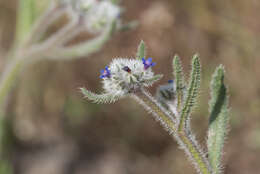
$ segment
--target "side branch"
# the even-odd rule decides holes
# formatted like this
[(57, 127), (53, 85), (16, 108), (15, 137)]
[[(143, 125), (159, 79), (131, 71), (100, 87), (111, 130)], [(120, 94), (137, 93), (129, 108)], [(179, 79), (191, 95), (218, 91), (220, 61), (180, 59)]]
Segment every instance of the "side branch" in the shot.
[(158, 120), (162, 126), (171, 134), (175, 133), (176, 127), (175, 128), (176, 123), (175, 116), (171, 113), (164, 109), (148, 92), (143, 89), (140, 90), (140, 91), (135, 94), (131, 95), (131, 97), (137, 101), (140, 104), (150, 113), (152, 113), (157, 122)]
[(198, 172), (202, 174), (211, 174), (211, 168), (208, 161), (200, 147), (193, 136), (189, 134), (184, 131), (178, 131), (177, 124), (175, 117), (176, 118), (174, 114), (165, 110), (148, 92), (143, 89), (140, 90), (140, 91), (135, 94), (130, 95), (139, 103), (149, 112), (153, 115), (156, 120), (159, 121), (162, 126), (176, 139), (178, 143), (181, 147), (185, 151), (189, 158), (193, 163)]

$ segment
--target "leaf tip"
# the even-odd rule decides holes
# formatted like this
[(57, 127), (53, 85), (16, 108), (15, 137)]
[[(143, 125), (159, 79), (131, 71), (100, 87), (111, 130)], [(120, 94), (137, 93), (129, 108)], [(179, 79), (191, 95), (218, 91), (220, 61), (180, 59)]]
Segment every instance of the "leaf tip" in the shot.
[(142, 40), (141, 40), (139, 45), (138, 48), (136, 56), (137, 59), (141, 59), (145, 57), (146, 53), (146, 46), (144, 41)]

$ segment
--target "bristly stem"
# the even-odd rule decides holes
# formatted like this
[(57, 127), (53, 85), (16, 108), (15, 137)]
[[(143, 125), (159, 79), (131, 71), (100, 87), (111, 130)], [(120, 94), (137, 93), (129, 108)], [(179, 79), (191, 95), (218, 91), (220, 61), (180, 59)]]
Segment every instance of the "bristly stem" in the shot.
[(55, 48), (51, 51), (51, 55), (46, 55), (46, 57), (44, 57), (48, 59), (59, 60), (59, 59), (66, 60), (71, 60), (85, 56), (89, 55), (97, 51), (110, 39), (114, 32), (116, 27), (116, 22), (114, 19), (107, 27), (103, 32), (103, 33), (96, 37), (92, 39), (82, 43), (77, 44), (72, 46), (66, 47)]
[(176, 129), (175, 127), (176, 123), (175, 116), (171, 113), (164, 109), (163, 106), (159, 105), (161, 104), (155, 100), (145, 89), (141, 89), (140, 91), (132, 95), (131, 96), (139, 103), (149, 112), (152, 113), (152, 114), (157, 121), (159, 121), (162, 126), (171, 134), (173, 134)]
[(197, 142), (192, 134), (188, 134), (187, 132), (178, 132), (179, 140), (180, 138), (179, 142), (177, 141), (180, 145), (182, 147), (183, 145), (183, 148), (188, 156), (190, 160), (193, 164), (199, 173), (204, 174), (212, 174), (212, 170), (208, 160), (203, 152), (201, 148)]
[(57, 7), (53, 4), (50, 4), (50, 8), (49, 6), (46, 11), (41, 15), (39, 17), (32, 26), (30, 34), (31, 33), (25, 41), (24, 46), (29, 46), (36, 42), (38, 42), (49, 27), (51, 25), (61, 17), (66, 14), (67, 10), (65, 7)]
[(160, 122), (163, 127), (174, 137), (179, 144), (185, 151), (190, 159), (191, 160), (198, 171), (203, 174), (211, 174), (211, 168), (207, 159), (203, 153), (197, 142), (195, 140), (191, 135), (184, 131), (180, 132), (178, 132), (176, 125), (176, 120), (173, 119), (173, 115), (175, 117), (172, 113), (170, 113), (163, 108), (148, 92), (143, 89), (140, 90), (140, 91), (132, 95), (133, 98), (145, 108), (148, 112), (152, 113), (156, 120)]

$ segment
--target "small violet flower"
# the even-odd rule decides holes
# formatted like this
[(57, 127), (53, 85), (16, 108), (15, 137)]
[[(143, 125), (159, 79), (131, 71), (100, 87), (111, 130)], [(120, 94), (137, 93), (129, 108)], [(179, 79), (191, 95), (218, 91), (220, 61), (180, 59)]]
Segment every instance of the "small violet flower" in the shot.
[(106, 78), (110, 78), (111, 74), (110, 69), (109, 71), (108, 66), (106, 66), (104, 70), (103, 68), (100, 72), (101, 72), (100, 78), (102, 79), (106, 77)]
[(145, 71), (146, 70), (150, 67), (156, 66), (154, 65), (157, 63), (152, 62), (152, 58), (147, 58), (149, 59), (142, 58), (143, 63), (144, 67)]

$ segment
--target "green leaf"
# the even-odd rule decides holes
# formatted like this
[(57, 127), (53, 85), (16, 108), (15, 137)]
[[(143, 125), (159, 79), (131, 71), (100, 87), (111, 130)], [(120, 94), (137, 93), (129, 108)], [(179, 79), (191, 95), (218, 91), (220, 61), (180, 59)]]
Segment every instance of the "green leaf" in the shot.
[(221, 172), (221, 161), (222, 159), (224, 142), (227, 131), (227, 126), (229, 118), (228, 117), (228, 104), (227, 89), (224, 84), (224, 68), (221, 64), (215, 71), (212, 78), (211, 85), (211, 99), (209, 103), (209, 108), (210, 116), (209, 123), (208, 138), (207, 143), (209, 158), (210, 163), (215, 174), (220, 174)]
[(178, 55), (175, 55), (173, 61), (173, 68), (174, 72), (173, 72), (175, 79), (176, 88), (177, 102), (177, 109), (180, 113), (181, 109), (183, 103), (184, 95), (185, 86), (184, 81), (184, 77), (183, 73), (182, 66), (180, 59)]
[(0, 174), (12, 174), (13, 172), (13, 170), (10, 162), (9, 161), (0, 159)]
[(146, 55), (146, 47), (144, 41), (142, 40), (139, 45), (138, 48), (137, 54), (136, 55), (136, 59), (140, 59), (140, 61), (143, 57), (144, 59)]
[(200, 85), (201, 71), (201, 69), (199, 57), (198, 55), (194, 55), (192, 59), (192, 70), (190, 75), (189, 84), (185, 98), (184, 105), (182, 108), (178, 130), (181, 131), (185, 129), (188, 126), (187, 123), (188, 120), (195, 102), (196, 102), (196, 98), (197, 98)]
[(108, 103), (112, 103), (116, 101), (122, 97), (122, 96), (106, 93), (102, 94), (96, 94), (92, 92), (87, 90), (84, 88), (80, 88), (81, 92), (85, 95), (84, 96), (95, 103), (102, 104)]

